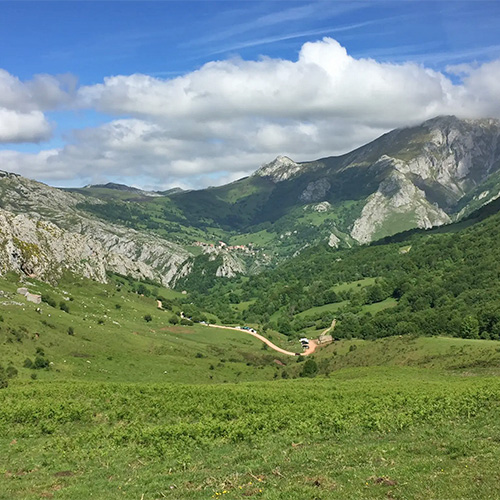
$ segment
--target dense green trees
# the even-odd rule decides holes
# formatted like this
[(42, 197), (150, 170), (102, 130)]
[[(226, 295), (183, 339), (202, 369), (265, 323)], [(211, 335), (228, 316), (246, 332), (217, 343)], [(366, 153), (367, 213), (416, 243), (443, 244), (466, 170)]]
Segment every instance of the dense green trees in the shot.
[[(323, 246), (306, 249), (303, 253), (274, 270), (248, 278), (204, 282), (204, 293), (194, 294), (194, 303), (204, 310), (214, 312), (223, 321), (234, 322), (243, 320), (267, 325), (289, 335), (297, 335), (306, 328), (327, 328), (334, 317), (339, 320), (335, 330), (335, 337), (377, 338), (393, 335), (448, 335), (467, 338), (500, 339), (500, 220), (498, 213), (464, 229), (457, 231), (409, 234), (409, 240), (392, 242), (339, 251)], [(396, 299), (397, 305), (374, 314), (366, 313), (366, 306), (379, 303), (389, 298)], [(326, 304), (338, 304), (334, 313), (322, 311), (303, 316), (298, 313)], [(369, 277), (377, 279), (367, 286), (337, 288), (340, 283), (348, 283)], [(240, 302), (249, 302), (246, 307), (237, 309), (232, 305)]]

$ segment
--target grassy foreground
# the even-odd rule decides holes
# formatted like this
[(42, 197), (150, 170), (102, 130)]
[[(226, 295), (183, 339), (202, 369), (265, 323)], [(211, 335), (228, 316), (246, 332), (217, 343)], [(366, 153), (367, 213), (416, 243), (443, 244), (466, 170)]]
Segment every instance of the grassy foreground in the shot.
[(500, 440), (499, 404), (500, 382), (495, 377), (450, 375), (426, 369), (390, 367), (343, 369), (328, 378), (204, 386), (27, 381), (14, 383), (0, 393), (0, 499), (78, 499), (91, 498), (114, 499), (206, 499), (211, 498), (314, 499), (377, 498), (410, 499), (498, 499)]

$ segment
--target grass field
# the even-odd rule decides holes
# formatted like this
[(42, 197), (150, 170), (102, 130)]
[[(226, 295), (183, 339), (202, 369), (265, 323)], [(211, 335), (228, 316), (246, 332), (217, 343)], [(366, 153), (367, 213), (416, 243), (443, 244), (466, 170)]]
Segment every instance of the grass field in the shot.
[[(55, 287), (31, 280), (23, 283), (31, 291), (50, 295), (56, 306), (30, 304), (17, 292), (18, 276), (1, 277), (0, 365), (16, 367), (18, 374), (0, 394), (0, 499), (152, 499), (192, 500), (217, 498), (282, 500), (377, 499), (497, 499), (498, 494), (500, 447), (500, 343), (494, 341), (436, 338), (390, 337), (374, 341), (344, 340), (319, 349), (312, 357), (318, 369), (316, 378), (299, 378), (305, 364), (301, 357), (281, 357), (244, 333), (205, 327), (172, 325), (167, 320), (178, 311), (185, 295), (148, 285), (149, 297), (133, 292), (135, 284), (114, 276), (108, 285), (68, 278)], [(47, 370), (23, 367), (25, 359), (39, 356), (50, 362)], [(161, 295), (170, 311), (158, 310), (155, 296)], [(285, 346), (285, 337), (272, 331), (273, 342)], [(364, 307), (391, 307), (391, 300)]]
[[(349, 304), (348, 300), (339, 302), (326, 304), (308, 309), (297, 314), (297, 317), (313, 316), (315, 317), (326, 312), (336, 312), (343, 307)], [(363, 288), (375, 284), (375, 278), (367, 278), (357, 281), (340, 284), (331, 289), (337, 293), (342, 291), (362, 289)], [(361, 312), (374, 314), (389, 307), (395, 307), (397, 303), (396, 299), (389, 298), (379, 302), (362, 306)], [(279, 314), (276, 314), (273, 319), (277, 318)]]
[(206, 386), (78, 383), (18, 383), (0, 392), (0, 445), (5, 452), (0, 456), (0, 496), (5, 499), (74, 498), (201, 499), (217, 498), (308, 499), (382, 498), (497, 499), (500, 425), (497, 418), (500, 400), (500, 384), (497, 378), (452, 376), (420, 369), (394, 367), (390, 370), (373, 368), (343, 370), (327, 379), (299, 380)]
[(341, 302), (333, 303), (315, 307), (306, 310), (296, 315), (297, 317), (314, 316), (319, 315), (325, 312), (335, 312), (349, 303), (349, 301), (343, 301)]
[[(200, 325), (188, 326), (170, 325), (168, 320), (175, 312), (157, 309), (156, 296), (145, 297), (132, 292), (126, 285), (113, 283), (102, 285), (87, 280), (77, 281), (70, 280), (55, 287), (33, 280), (24, 284), (32, 291), (50, 295), (56, 303), (56, 308), (43, 303), (38, 306), (29, 302), (15, 291), (20, 284), (14, 277), (11, 281), (4, 279), (0, 281), (0, 288), (4, 293), (0, 325), (0, 341), (4, 347), (0, 352), (0, 364), (6, 367), (10, 362), (19, 372), (19, 378), (24, 379), (34, 376), (41, 380), (85, 379), (91, 381), (211, 383), (245, 380), (271, 380), (275, 375), (277, 365), (272, 360), (282, 358), (263, 350), (261, 341), (242, 333), (207, 328)], [(23, 366), (27, 358), (35, 361), (37, 349), (42, 349), (46, 359), (52, 363), (49, 370), (33, 370)], [(159, 289), (158, 293), (167, 299), (184, 296), (171, 290)], [(59, 309), (60, 302), (67, 305), (69, 313)], [(149, 314), (150, 322), (144, 319)], [(73, 334), (67, 334), (71, 327)]]

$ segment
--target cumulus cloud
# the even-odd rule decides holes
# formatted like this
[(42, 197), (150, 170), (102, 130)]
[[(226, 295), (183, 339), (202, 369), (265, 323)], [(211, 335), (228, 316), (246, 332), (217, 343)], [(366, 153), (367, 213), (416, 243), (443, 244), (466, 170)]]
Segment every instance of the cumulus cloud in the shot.
[[(120, 118), (98, 127), (76, 131), (67, 145), (44, 159), (38, 156), (35, 162), (37, 166), (46, 162), (47, 179), (100, 175), (167, 187), (178, 184), (187, 187), (202, 187), (249, 173), (279, 154), (287, 154), (297, 161), (344, 153), (395, 127), (414, 124), (437, 115), (456, 114), (462, 117), (500, 116), (500, 60), (478, 66), (448, 67), (462, 79), (454, 82), (446, 74), (412, 62), (399, 64), (381, 63), (369, 58), (354, 59), (336, 40), (326, 38), (321, 41), (304, 44), (295, 61), (266, 58), (255, 61), (236, 59), (208, 62), (198, 70), (176, 78), (162, 79), (140, 74), (107, 77), (101, 84), (80, 87), (75, 94), (74, 107), (93, 109)], [(0, 106), (14, 106), (16, 112), (34, 112), (42, 106), (64, 105), (73, 94), (61, 81), (44, 75), (26, 84), (7, 78), (15, 90), (0, 97)], [(15, 102), (14, 96), (20, 95), (19, 84), (28, 94), (28, 109)]]
[(0, 108), (0, 143), (39, 142), (49, 137), (51, 133), (51, 126), (40, 111), (33, 111), (24, 113), (2, 108)]
[(442, 74), (412, 63), (398, 64), (379, 63), (370, 59), (356, 59), (348, 55), (346, 49), (333, 39), (327, 38), (320, 42), (307, 43), (302, 47), (297, 61), (280, 60), (265, 58), (258, 61), (231, 60), (210, 62), (197, 71), (169, 80), (163, 80), (145, 75), (117, 76), (106, 78), (102, 84), (84, 87), (78, 90), (82, 105), (93, 107), (109, 113), (126, 114), (163, 120), (186, 118), (207, 121), (253, 116), (268, 119), (308, 120), (327, 116), (361, 120), (371, 125), (400, 123), (408, 119), (408, 114), (416, 121), (428, 116), (428, 109), (443, 110), (447, 108), (449, 93), (453, 91), (453, 84)]
[(37, 110), (44, 111), (56, 108), (72, 101), (74, 92), (76, 88), (76, 80), (74, 76), (70, 75), (64, 75), (54, 76), (45, 74), (35, 75), (32, 80), (22, 81), (18, 78), (4, 70), (0, 68), (0, 106), (5, 108), (22, 112)]
[(70, 74), (56, 77), (49, 75), (37, 75), (31, 80), (24, 82), (4, 70), (0, 69), (0, 143), (39, 142), (46, 139), (50, 136), (52, 128), (42, 111), (56, 109), (63, 105), (69, 105), (73, 100), (73, 93), (76, 87), (76, 80)]

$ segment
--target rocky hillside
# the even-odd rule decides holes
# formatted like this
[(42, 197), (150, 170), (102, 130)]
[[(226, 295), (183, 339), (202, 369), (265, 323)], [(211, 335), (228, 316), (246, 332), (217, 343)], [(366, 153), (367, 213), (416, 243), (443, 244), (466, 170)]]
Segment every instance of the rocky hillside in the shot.
[(148, 193), (125, 186), (110, 184), (71, 190), (59, 190), (12, 174), (0, 173), (0, 227), (2, 242), (1, 268), (48, 276), (65, 267), (102, 281), (107, 270), (153, 279), (167, 285), (182, 284), (190, 273), (199, 281), (255, 272), (296, 255), (309, 246), (322, 242), (337, 248), (367, 243), (405, 230), (443, 225), (460, 219), (500, 196), (500, 121), (491, 119), (463, 120), (453, 117), (438, 117), (415, 127), (397, 129), (345, 155), (298, 163), (283, 155), (261, 167), (251, 176), (224, 186), (201, 190)]
[[(106, 271), (112, 271), (142, 279), (148, 278), (170, 286), (185, 273), (185, 263), (191, 255), (180, 246), (154, 235), (99, 220), (78, 209), (77, 205), (85, 198), (81, 195), (65, 192), (19, 176), (2, 172), (0, 179), (0, 270), (4, 272), (9, 270), (20, 271), (49, 281), (57, 279), (65, 269), (101, 281), (106, 281)], [(95, 199), (94, 203), (102, 203)]]
[[(287, 258), (306, 247), (321, 241), (339, 247), (368, 242), (412, 228), (426, 228), (454, 221), (496, 198), (500, 190), (500, 122), (492, 119), (463, 120), (451, 116), (432, 119), (418, 126), (395, 130), (345, 155), (298, 163), (283, 155), (260, 168), (251, 176), (224, 186), (197, 191), (175, 193), (153, 203), (162, 205), (162, 216), (165, 221), (176, 221), (189, 227), (204, 228), (218, 228), (226, 232), (231, 243), (252, 240), (276, 258)], [(152, 206), (152, 202), (144, 202), (143, 207)]]
[(495, 175), (500, 170), (500, 124), (498, 120), (460, 120), (455, 117), (438, 117), (415, 127), (394, 130), (369, 144), (340, 157), (331, 157), (299, 164), (287, 158), (281, 157), (260, 169), (254, 175), (264, 177), (276, 184), (285, 181), (296, 184), (298, 196), (289, 202), (308, 204), (315, 203), (330, 203), (324, 213), (333, 215), (337, 207), (348, 200), (361, 201), (359, 214), (341, 228), (357, 241), (363, 243), (413, 227), (430, 227), (450, 222), (499, 196), (500, 186)]

